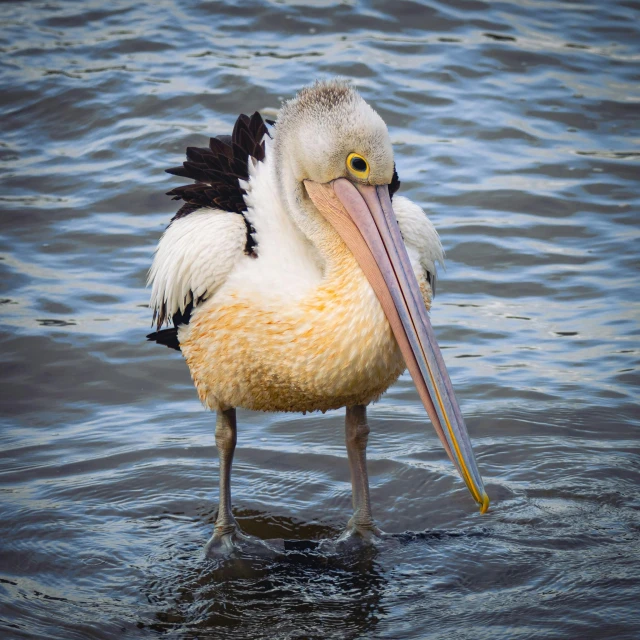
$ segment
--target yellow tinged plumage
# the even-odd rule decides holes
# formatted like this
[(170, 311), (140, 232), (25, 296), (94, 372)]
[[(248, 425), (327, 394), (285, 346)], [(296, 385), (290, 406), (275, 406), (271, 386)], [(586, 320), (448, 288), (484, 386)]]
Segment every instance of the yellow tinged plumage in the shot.
[[(182, 350), (201, 400), (206, 407), (215, 410), (237, 407), (266, 411), (307, 411), (336, 409), (347, 405), (366, 404), (377, 398), (395, 381), (405, 368), (403, 357), (377, 299), (351, 252), (341, 241), (333, 257), (331, 269), (317, 288), (300, 300), (266, 300), (225, 289), (196, 309), (189, 325), (181, 328), (179, 335)], [(430, 302), (429, 286), (424, 279), (421, 285), (426, 301)]]

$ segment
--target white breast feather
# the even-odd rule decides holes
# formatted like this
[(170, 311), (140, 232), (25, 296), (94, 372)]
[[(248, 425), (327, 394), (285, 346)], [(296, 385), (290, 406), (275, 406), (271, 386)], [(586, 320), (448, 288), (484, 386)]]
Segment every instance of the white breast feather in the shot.
[(183, 312), (190, 300), (210, 297), (226, 280), (239, 258), (243, 257), (246, 240), (246, 227), (241, 215), (209, 208), (203, 208), (172, 222), (161, 238), (149, 273), (148, 284), (152, 284), (150, 307), (158, 313), (165, 304), (168, 318), (178, 311)]
[(235, 270), (229, 283), (229, 287), (253, 297), (259, 296), (262, 301), (272, 300), (276, 304), (281, 304), (282, 296), (289, 300), (301, 298), (318, 285), (322, 277), (322, 267), (318, 264), (315, 250), (294, 222), (283, 203), (276, 175), (275, 156), (272, 152), (273, 141), (265, 136), (266, 153), (264, 162), (249, 162), (248, 169), (250, 178), (248, 182), (240, 181), (240, 185), (246, 192), (244, 199), (248, 209), (246, 215), (255, 230), (258, 259), (245, 261)]
[(392, 205), (414, 269), (420, 268), (424, 271), (428, 271), (433, 275), (432, 283), (436, 281), (436, 261), (444, 268), (444, 251), (438, 234), (434, 226), (421, 207), (405, 197), (396, 195), (395, 194)]

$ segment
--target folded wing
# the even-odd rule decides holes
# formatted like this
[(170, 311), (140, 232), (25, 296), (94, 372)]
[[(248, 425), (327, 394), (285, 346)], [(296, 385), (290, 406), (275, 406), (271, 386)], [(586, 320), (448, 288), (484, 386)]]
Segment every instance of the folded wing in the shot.
[[(246, 255), (247, 229), (242, 216), (210, 208), (201, 208), (184, 217), (174, 219), (160, 239), (149, 275), (148, 282), (152, 287), (150, 304), (158, 331), (146, 337), (151, 340), (179, 350), (177, 338), (177, 328), (182, 324), (187, 324), (194, 307), (213, 295), (225, 281), (239, 259)], [(175, 327), (160, 331), (161, 326), (172, 321)]]
[[(394, 195), (392, 204), (411, 262), (419, 282), (426, 280), (431, 290), (431, 297), (435, 295), (437, 275), (436, 261), (444, 268), (444, 253), (439, 236), (434, 226), (420, 206), (403, 196)], [(430, 299), (424, 302), (430, 303)]]

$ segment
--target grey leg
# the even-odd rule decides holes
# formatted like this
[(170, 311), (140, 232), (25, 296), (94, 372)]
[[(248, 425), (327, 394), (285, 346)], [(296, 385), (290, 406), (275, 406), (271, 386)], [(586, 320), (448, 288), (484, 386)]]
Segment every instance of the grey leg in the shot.
[(215, 438), (219, 456), (219, 508), (212, 538), (208, 541), (205, 550), (208, 555), (229, 555), (236, 547), (236, 539), (239, 531), (231, 509), (231, 493), (230, 484), (232, 463), (237, 440), (236, 412), (234, 408), (217, 412)]
[(339, 540), (345, 540), (353, 538), (363, 538), (370, 541), (381, 535), (372, 518), (366, 462), (366, 450), (370, 429), (367, 423), (366, 414), (366, 405), (356, 405), (346, 409), (345, 431), (347, 452), (350, 466), (352, 486), (352, 497), (354, 512), (348, 524), (345, 532), (341, 535)]
[(222, 536), (233, 532), (237, 527), (231, 508), (231, 491), (230, 484), (232, 463), (237, 440), (236, 410), (232, 408), (225, 411), (218, 412), (217, 416), (215, 438), (219, 454), (219, 509), (215, 527), (215, 534)]
[(215, 437), (219, 455), (219, 508), (212, 538), (208, 542), (205, 548), (205, 553), (210, 556), (228, 556), (235, 553), (264, 556), (273, 554), (279, 551), (274, 543), (270, 545), (258, 539), (243, 533), (239, 528), (232, 513), (231, 504), (231, 491), (230, 487), (232, 463), (237, 440), (236, 410), (233, 408), (218, 412), (217, 416)]

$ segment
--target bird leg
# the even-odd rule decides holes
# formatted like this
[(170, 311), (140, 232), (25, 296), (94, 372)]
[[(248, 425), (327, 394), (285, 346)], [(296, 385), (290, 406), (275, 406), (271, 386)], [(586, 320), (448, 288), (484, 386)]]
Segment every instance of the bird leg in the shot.
[(339, 538), (338, 542), (353, 540), (363, 540), (369, 542), (373, 542), (382, 535), (372, 518), (366, 462), (366, 448), (370, 429), (367, 423), (365, 405), (357, 405), (346, 408), (345, 431), (346, 446), (351, 473), (352, 489), (352, 498), (354, 513), (349, 521), (346, 529)]
[(218, 411), (217, 415), (215, 436), (216, 444), (219, 454), (219, 508), (212, 538), (208, 542), (205, 548), (205, 553), (209, 556), (227, 556), (237, 552), (249, 553), (262, 556), (267, 555), (273, 555), (275, 549), (274, 545), (269, 545), (257, 538), (243, 533), (238, 526), (231, 509), (231, 490), (230, 483), (233, 458), (237, 440), (237, 433), (236, 412), (234, 408)]
[(230, 485), (232, 465), (237, 439), (236, 409), (232, 408), (225, 411), (219, 411), (217, 415), (215, 438), (219, 456), (219, 509), (214, 531), (220, 535), (233, 532), (238, 527), (231, 510), (231, 489)]
[(220, 410), (217, 414), (215, 438), (219, 456), (219, 508), (213, 535), (207, 544), (206, 549), (207, 554), (226, 554), (233, 550), (233, 535), (238, 529), (237, 524), (231, 510), (231, 495), (230, 484), (232, 463), (237, 440), (237, 433), (236, 412), (234, 408), (226, 410)]

